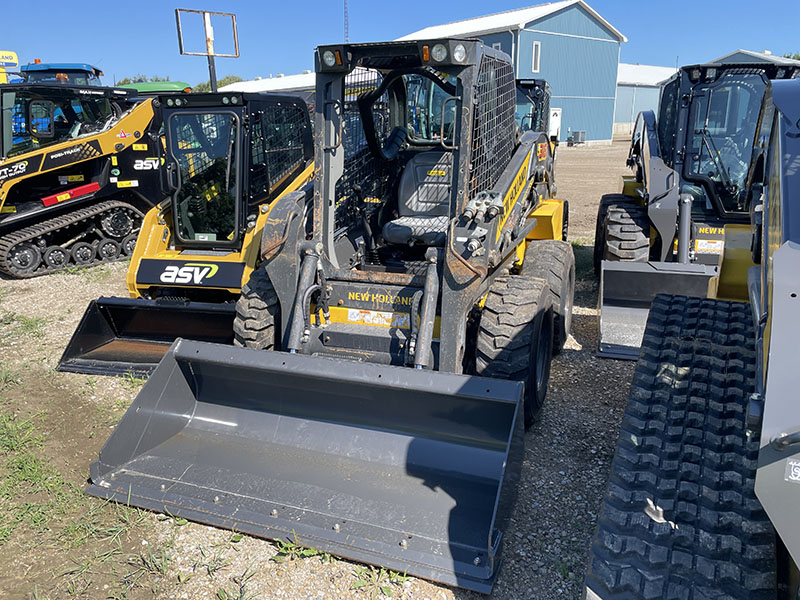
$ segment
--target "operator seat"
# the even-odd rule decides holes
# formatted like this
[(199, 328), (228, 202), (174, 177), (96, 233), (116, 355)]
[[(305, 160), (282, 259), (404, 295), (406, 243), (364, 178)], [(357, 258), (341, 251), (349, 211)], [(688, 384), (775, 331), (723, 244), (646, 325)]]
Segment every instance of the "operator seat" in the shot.
[(444, 246), (449, 219), (449, 206), (452, 181), (453, 153), (446, 151), (428, 151), (417, 154), (409, 160), (403, 170), (398, 187), (398, 218), (386, 223), (382, 231), (384, 239), (389, 243), (410, 245), (419, 244), (430, 246)]

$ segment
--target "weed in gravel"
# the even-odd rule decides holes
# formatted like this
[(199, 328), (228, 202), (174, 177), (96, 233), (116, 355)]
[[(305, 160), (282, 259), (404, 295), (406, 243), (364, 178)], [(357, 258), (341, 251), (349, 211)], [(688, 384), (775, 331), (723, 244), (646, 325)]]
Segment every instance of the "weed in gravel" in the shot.
[(27, 317), (11, 312), (3, 314), (0, 318), (0, 322), (3, 326), (3, 337), (11, 337), (20, 336), (36, 338), (42, 338), (44, 335), (43, 327), (47, 323), (47, 319), (39, 317)]
[(139, 377), (129, 372), (122, 378), (122, 384), (126, 391), (133, 393), (137, 391), (145, 382), (146, 378)]
[(372, 600), (381, 596), (388, 597), (393, 597), (393, 588), (396, 586), (401, 586), (412, 578), (404, 574), (382, 568), (378, 569), (371, 566), (364, 566), (362, 567), (356, 567), (353, 573), (356, 579), (350, 587), (351, 590), (361, 590)]
[(193, 567), (195, 571), (200, 568), (204, 568), (208, 576), (213, 578), (216, 573), (228, 567), (232, 560), (223, 557), (224, 548), (217, 549), (216, 551), (207, 550), (202, 544), (199, 548), (201, 556), (195, 563)]
[(145, 520), (146, 514), (140, 509), (128, 507), (108, 500), (101, 503), (92, 502), (90, 507), (82, 519), (69, 522), (64, 528), (61, 538), (66, 547), (78, 547), (90, 540), (104, 542), (109, 541), (118, 545), (122, 537), (131, 529), (142, 524)]
[(231, 578), (236, 587), (231, 590), (224, 588), (218, 588), (215, 596), (217, 600), (253, 600), (258, 595), (247, 591), (247, 583), (255, 576), (256, 572), (252, 570), (248, 566), (242, 574)]
[(13, 371), (5, 366), (0, 366), (0, 390), (19, 385), (21, 382), (21, 378)]
[(277, 562), (288, 562), (300, 559), (318, 556), (322, 558), (323, 562), (329, 562), (331, 559), (330, 555), (322, 552), (312, 547), (306, 547), (302, 546), (295, 532), (293, 530), (293, 540), (275, 540), (279, 550), (270, 560)]

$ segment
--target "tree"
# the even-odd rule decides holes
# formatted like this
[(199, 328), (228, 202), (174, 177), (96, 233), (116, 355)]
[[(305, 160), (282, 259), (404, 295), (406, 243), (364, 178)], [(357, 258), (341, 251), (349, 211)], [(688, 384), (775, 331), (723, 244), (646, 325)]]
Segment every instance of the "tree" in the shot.
[(135, 83), (154, 82), (167, 81), (171, 81), (169, 76), (164, 77), (158, 76), (151, 76), (149, 77), (143, 74), (137, 74), (131, 77), (126, 77), (116, 82), (116, 85), (125, 85)]
[[(218, 88), (227, 85), (238, 82), (243, 81), (242, 77), (235, 75), (229, 75), (217, 80), (217, 84)], [(198, 84), (192, 88), (193, 92), (201, 93), (204, 92), (210, 92), (211, 90), (210, 80)]]
[(785, 58), (789, 58), (795, 60), (800, 60), (800, 53), (796, 52), (792, 53), (786, 53), (782, 56)]

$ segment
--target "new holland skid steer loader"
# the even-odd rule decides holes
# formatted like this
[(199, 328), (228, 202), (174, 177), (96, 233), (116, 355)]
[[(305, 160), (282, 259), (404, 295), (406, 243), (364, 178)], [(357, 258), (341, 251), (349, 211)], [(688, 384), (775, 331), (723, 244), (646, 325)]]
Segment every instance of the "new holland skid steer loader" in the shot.
[[(800, 217), (800, 80), (773, 81), (765, 95), (743, 201), (749, 207), (753, 225), (725, 225), (725, 247), (719, 276), (712, 279), (709, 299), (660, 294), (653, 303), (610, 476), (608, 491), (594, 540), (586, 583), (586, 596), (589, 600), (680, 598), (797, 600), (800, 577), (800, 401), (800, 372), (797, 367), (797, 341), (800, 336)], [(739, 302), (720, 300), (717, 291), (740, 291)]]
[(297, 97), (272, 94), (215, 93), (160, 96), (160, 116), (165, 124), (165, 201), (147, 213), (128, 268), (127, 285), (131, 298), (101, 298), (91, 302), (59, 362), (58, 370), (94, 374), (150, 374), (176, 337), (232, 344), (235, 304), (259, 259), (262, 231), (268, 219), (268, 207), (275, 199), (308, 185), (313, 175), (313, 154), (311, 125), (306, 104)]
[(0, 273), (13, 278), (27, 278), (52, 272), (71, 266), (85, 266), (131, 255), (144, 213), (161, 200), (158, 159), (160, 122), (155, 117), (153, 99), (137, 102), (129, 91), (112, 88), (26, 83), (5, 85), (0, 88), (0, 265)]
[(91, 467), (91, 494), (269, 538), (297, 537), (302, 543), (340, 555), (446, 583), (489, 592), (497, 572), (504, 528), (513, 505), (522, 455), (523, 423), (531, 424), (545, 397), (554, 342), (561, 344), (568, 329), (575, 271), (571, 246), (561, 240), (564, 205), (551, 197), (553, 166), (550, 144), (545, 132), (519, 131), (515, 122), (515, 77), (509, 56), (473, 40), (441, 40), (324, 46), (316, 52), (315, 177), (313, 188), (286, 195), (271, 206), (261, 239), (262, 265), (253, 271), (239, 301), (234, 329), (239, 347), (177, 340), (156, 369)]
[(794, 78), (800, 71), (799, 67), (759, 64), (714, 64), (683, 67), (663, 85), (658, 117), (651, 111), (642, 112), (636, 121), (628, 162), (635, 174), (623, 178), (623, 193), (603, 196), (599, 205), (594, 250), (595, 269), (600, 278), (600, 356), (636, 360), (638, 354), (650, 304), (659, 292), (705, 297), (709, 278), (716, 273), (716, 264), (723, 249), (723, 226), (728, 223), (746, 223), (745, 182), (760, 104), (768, 79)]

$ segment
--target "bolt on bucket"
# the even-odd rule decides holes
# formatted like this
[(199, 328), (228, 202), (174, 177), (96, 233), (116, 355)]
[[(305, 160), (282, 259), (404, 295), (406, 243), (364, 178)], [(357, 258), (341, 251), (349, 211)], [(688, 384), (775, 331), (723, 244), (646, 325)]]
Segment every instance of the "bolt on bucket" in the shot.
[(499, 566), (502, 533), (514, 502), (523, 450), (522, 383), (313, 356), (254, 350), (183, 340), (174, 343), (105, 444), (91, 470), (89, 494), (275, 540), (298, 537), (300, 544), (412, 575), (483, 592), (490, 592)]
[(235, 305), (231, 303), (167, 302), (137, 298), (102, 297), (90, 302), (57, 367), (58, 371), (105, 375), (123, 375), (127, 373), (143, 376), (150, 375), (176, 338), (182, 338), (228, 344), (233, 344), (233, 323), (235, 315)]

